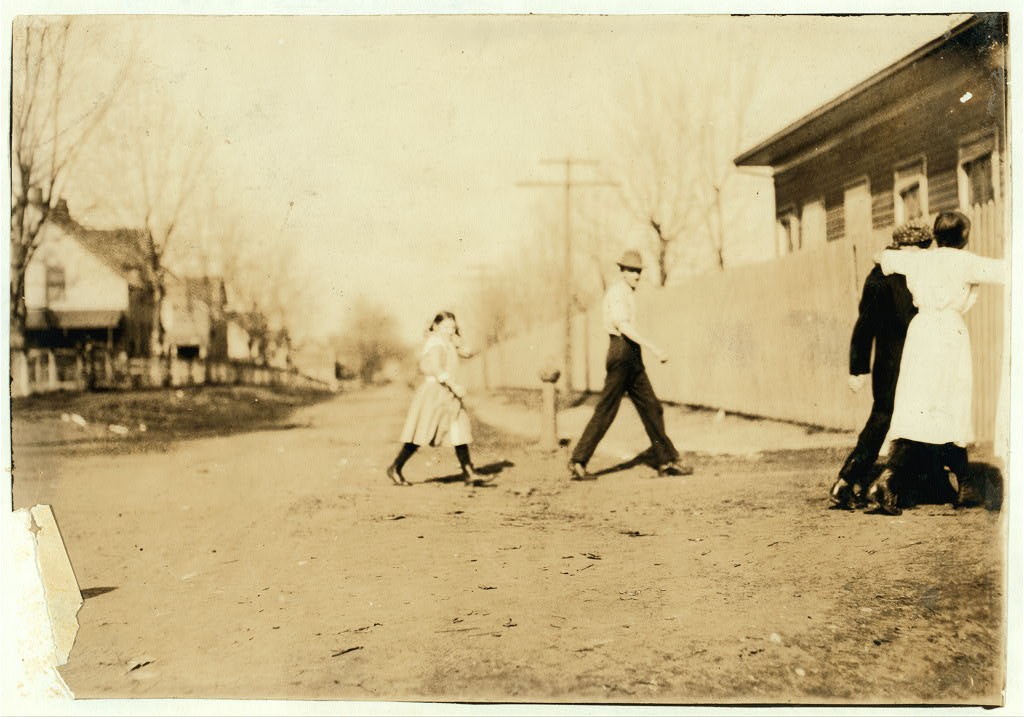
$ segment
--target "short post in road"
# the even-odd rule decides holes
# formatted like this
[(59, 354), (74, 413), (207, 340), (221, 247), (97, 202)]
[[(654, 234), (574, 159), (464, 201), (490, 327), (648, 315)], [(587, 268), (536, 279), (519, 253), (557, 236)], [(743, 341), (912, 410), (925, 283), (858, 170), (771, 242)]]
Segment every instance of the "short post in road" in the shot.
[(557, 394), (556, 384), (562, 374), (556, 369), (540, 370), (539, 376), (542, 382), (542, 399), (540, 437), (540, 449), (546, 451), (555, 451), (558, 447), (556, 400)]

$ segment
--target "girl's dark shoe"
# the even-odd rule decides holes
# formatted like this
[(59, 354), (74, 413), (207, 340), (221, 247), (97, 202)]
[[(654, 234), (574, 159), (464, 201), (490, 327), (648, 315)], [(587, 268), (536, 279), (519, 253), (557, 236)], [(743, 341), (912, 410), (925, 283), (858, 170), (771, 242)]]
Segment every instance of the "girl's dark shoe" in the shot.
[(468, 464), (463, 467), (463, 474), (465, 485), (478, 485), (488, 482), (493, 479), (493, 476), (486, 476), (476, 471), (475, 467), (471, 464)]
[(901, 515), (902, 511), (898, 504), (898, 498), (891, 485), (893, 474), (891, 470), (885, 469), (877, 479), (872, 483), (867, 492), (867, 509), (872, 512), (879, 512), (894, 516)]
[(395, 486), (410, 486), (411, 484), (405, 479), (400, 470), (396, 465), (393, 464), (387, 468), (387, 475)]

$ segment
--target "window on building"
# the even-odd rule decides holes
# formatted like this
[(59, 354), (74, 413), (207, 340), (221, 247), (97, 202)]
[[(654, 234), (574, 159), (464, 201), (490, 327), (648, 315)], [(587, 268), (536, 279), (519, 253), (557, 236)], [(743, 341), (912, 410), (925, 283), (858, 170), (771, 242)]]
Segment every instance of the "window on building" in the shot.
[(65, 298), (65, 272), (63, 267), (55, 266), (49, 266), (46, 270), (46, 296), (47, 304), (49, 304), (61, 301)]
[(870, 237), (872, 229), (872, 199), (869, 182), (865, 179), (861, 179), (849, 185), (844, 188), (843, 208), (844, 236), (855, 242), (861, 242)]
[(802, 208), (800, 222), (803, 246), (815, 246), (826, 243), (827, 231), (827, 219), (824, 198), (805, 203)]
[(801, 248), (800, 222), (794, 209), (790, 208), (782, 212), (777, 218), (777, 252), (780, 256), (788, 254)]
[(958, 195), (961, 208), (965, 209), (997, 199), (999, 194), (998, 179), (998, 158), (994, 135), (989, 134), (961, 144), (959, 155), (958, 182)]
[(925, 162), (921, 159), (897, 169), (895, 174), (894, 185), (895, 223), (898, 225), (910, 221), (927, 218), (928, 212), (928, 201), (927, 180)]
[(994, 199), (994, 185), (992, 173), (992, 154), (986, 154), (961, 165), (967, 177), (968, 205), (982, 204)]

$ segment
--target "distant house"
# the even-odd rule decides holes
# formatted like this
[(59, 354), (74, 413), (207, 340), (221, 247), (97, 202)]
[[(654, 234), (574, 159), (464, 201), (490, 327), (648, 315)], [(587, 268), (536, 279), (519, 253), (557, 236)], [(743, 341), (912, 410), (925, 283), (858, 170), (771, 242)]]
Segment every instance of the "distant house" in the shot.
[(171, 355), (184, 359), (208, 359), (212, 361), (250, 360), (249, 336), (230, 304), (226, 284), (221, 277), (179, 277), (169, 273), (166, 283), (166, 300), (163, 308), (162, 319), (166, 334), (166, 339)]
[(246, 361), (251, 359), (249, 334), (242, 325), (237, 316), (229, 315), (225, 321), (224, 356), (231, 361)]
[(266, 364), (271, 367), (289, 371), (293, 366), (291, 339), (287, 329), (283, 327), (271, 332), (266, 358)]
[(62, 202), (50, 212), (39, 246), (26, 268), (25, 293), (27, 313), (25, 338), (28, 348), (79, 348), (89, 343), (134, 357), (148, 355), (154, 313), (151, 287), (147, 283), (141, 231), (127, 229), (97, 230), (84, 227), (70, 216), (66, 203)]
[(884, 245), (893, 226), (917, 218), (934, 216), (939, 211), (1001, 202), (1007, 186), (1006, 149), (1006, 75), (1007, 17), (1001, 14), (976, 15), (735, 158), (736, 165), (770, 165), (774, 171), (777, 247), (779, 255), (843, 239), (866, 243), (865, 249)]
[[(247, 357), (257, 365), (289, 370), (293, 367), (291, 338), (287, 329), (279, 320), (271, 320), (254, 302), (250, 310), (242, 312), (231, 312), (229, 316), (233, 323), (237, 324), (237, 328), (232, 330), (232, 334), (241, 338), (244, 332), (248, 346)], [(240, 350), (240, 343), (237, 350), (232, 344), (232, 351)]]

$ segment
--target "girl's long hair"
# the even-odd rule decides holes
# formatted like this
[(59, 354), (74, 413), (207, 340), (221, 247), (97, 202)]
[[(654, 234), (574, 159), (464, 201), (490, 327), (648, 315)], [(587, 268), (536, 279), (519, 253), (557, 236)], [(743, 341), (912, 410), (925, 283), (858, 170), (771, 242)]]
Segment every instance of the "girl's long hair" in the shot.
[(436, 315), (426, 331), (427, 336), (428, 335), (433, 332), (438, 325), (447, 319), (451, 319), (455, 325), (455, 335), (461, 338), (461, 336), (457, 320), (454, 314), (449, 311), (439, 311)]

